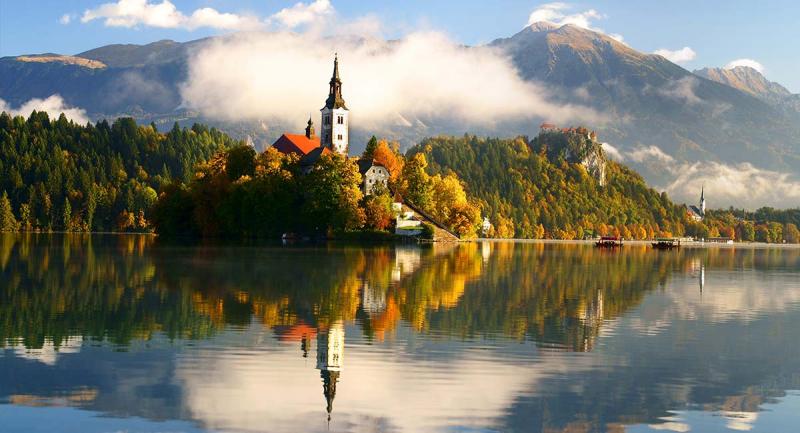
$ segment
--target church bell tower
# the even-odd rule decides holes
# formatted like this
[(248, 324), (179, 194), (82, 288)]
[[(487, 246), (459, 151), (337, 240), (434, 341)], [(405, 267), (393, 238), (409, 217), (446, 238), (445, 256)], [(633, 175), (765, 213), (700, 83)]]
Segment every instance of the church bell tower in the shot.
[(704, 217), (705, 216), (706, 206), (706, 202), (704, 196), (704, 185), (701, 189), (700, 206), (701, 213)]
[(324, 106), (321, 110), (321, 145), (328, 148), (332, 151), (341, 155), (347, 156), (349, 148), (349, 111), (342, 96), (342, 82), (340, 78), (338, 66), (338, 54), (334, 61), (334, 65), (333, 74), (329, 83), (329, 95)]

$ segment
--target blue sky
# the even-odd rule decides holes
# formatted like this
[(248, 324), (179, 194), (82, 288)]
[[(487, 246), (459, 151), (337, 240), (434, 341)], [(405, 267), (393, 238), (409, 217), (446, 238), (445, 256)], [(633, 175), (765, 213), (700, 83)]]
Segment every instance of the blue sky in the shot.
[[(568, 2), (555, 10), (564, 19), (587, 17), (590, 27), (621, 36), (627, 44), (640, 51), (651, 52), (659, 49), (678, 50), (688, 46), (695, 55), (684, 56), (681, 65), (689, 70), (706, 66), (723, 66), (736, 59), (752, 59), (761, 64), (767, 77), (784, 85), (794, 92), (800, 91), (800, 3), (792, 0), (773, 0), (766, 2), (710, 0), (633, 1), (605, 0)], [(107, 22), (108, 15), (101, 15), (87, 22), (81, 20), (87, 10), (95, 10), (104, 3), (114, 3), (118, 0), (40, 0), (36, 1), (0, 0), (0, 56), (48, 52), (74, 54), (110, 43), (147, 43), (162, 39), (186, 41), (233, 30), (193, 25), (157, 26), (139, 22), (120, 25)], [(454, 40), (467, 44), (478, 44), (511, 35), (525, 26), (531, 13), (548, 3), (525, 0), (418, 0), (384, 1), (330, 0), (329, 17), (351, 23), (365, 17), (380, 25), (381, 36), (394, 38), (418, 29), (443, 31)], [(210, 8), (220, 13), (230, 13), (263, 23), (280, 10), (293, 7), (298, 0), (170, 0), (178, 12), (187, 18), (200, 8)], [(145, 2), (151, 6), (164, 0), (122, 0)], [(315, 0), (305, 0), (306, 6)]]

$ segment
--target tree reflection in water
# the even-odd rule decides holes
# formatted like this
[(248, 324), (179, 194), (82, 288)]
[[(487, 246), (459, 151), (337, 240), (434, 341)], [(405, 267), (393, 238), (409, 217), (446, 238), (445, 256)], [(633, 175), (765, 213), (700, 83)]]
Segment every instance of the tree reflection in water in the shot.
[[(628, 246), (620, 253), (611, 253), (580, 245), (500, 242), (483, 244), (358, 246), (336, 245), (290, 247), (278, 246), (174, 245), (158, 244), (152, 236), (28, 235), (0, 235), (0, 344), (22, 356), (51, 359), (89, 342), (122, 349), (157, 339), (179, 342), (205, 340), (227, 331), (263, 325), (277, 340), (297, 345), (299, 357), (314, 352), (329, 415), (332, 411), (338, 383), (348, 380), (344, 360), (346, 329), (356, 328), (368, 344), (381, 345), (416, 334), (431, 342), (499, 342), (529, 342), (547, 351), (593, 352), (604, 330), (628, 326), (657, 334), (656, 323), (674, 323), (681, 317), (660, 317), (645, 324), (622, 318), (649, 298), (688, 296), (662, 293), (674, 278), (696, 280), (691, 286), (707, 300), (723, 303), (708, 286), (707, 276), (749, 268), (757, 272), (795, 276), (800, 260), (798, 250), (684, 249), (663, 253), (640, 246)], [(668, 415), (667, 410), (684, 400), (698, 401), (729, 414), (748, 413), (786, 388), (763, 389), (766, 370), (753, 371), (739, 383), (698, 387), (700, 394), (680, 397), (674, 387), (668, 393), (642, 389), (656, 385), (642, 376), (651, 372), (629, 366), (598, 377), (591, 369), (574, 373), (548, 395), (522, 393), (499, 423), (510, 432), (532, 424), (564, 431), (620, 430), (622, 424), (653, 422)], [(98, 390), (78, 387), (60, 394), (70, 406), (94, 399), (73, 396), (96, 396)], [(727, 305), (714, 308), (717, 319), (742, 311), (744, 307)], [(7, 399), (20, 405), (37, 397), (19, 392)], [(687, 305), (683, 314), (705, 314), (698, 305)], [(699, 370), (691, 373), (686, 380), (706, 374)]]

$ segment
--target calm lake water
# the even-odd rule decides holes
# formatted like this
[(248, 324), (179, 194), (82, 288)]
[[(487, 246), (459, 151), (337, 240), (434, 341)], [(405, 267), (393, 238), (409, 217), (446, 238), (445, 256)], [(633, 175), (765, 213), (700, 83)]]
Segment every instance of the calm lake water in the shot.
[(0, 247), (0, 431), (5, 432), (601, 432), (798, 432), (800, 415), (800, 249), (686, 248), (676, 251), (654, 251), (644, 246), (627, 246), (618, 252), (600, 251), (586, 245), (499, 242), (424, 246), (169, 246), (147, 236), (98, 236), (2, 235)]

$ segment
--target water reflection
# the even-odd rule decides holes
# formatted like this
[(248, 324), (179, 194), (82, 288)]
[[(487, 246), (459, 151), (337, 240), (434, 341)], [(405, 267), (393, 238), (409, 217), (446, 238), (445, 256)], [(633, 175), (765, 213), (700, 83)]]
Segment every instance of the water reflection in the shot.
[(800, 323), (799, 251), (790, 249), (685, 249), (664, 253), (633, 245), (616, 254), (578, 245), (496, 243), (420, 246), (231, 247), (158, 245), (148, 236), (51, 236), (30, 234), (0, 237), (0, 340), (5, 348), (0, 359), (0, 376), (0, 401), (15, 407), (74, 407), (118, 418), (120, 431), (134, 423), (142, 431), (160, 431), (141, 420), (176, 420), (190, 423), (178, 429), (233, 431), (412, 431), (454, 430), (545, 431), (618, 431), (641, 428), (683, 431), (698, 422), (691, 411), (718, 413), (724, 428), (759, 428), (758, 408), (779, 402), (787, 390), (800, 389), (800, 350), (795, 343)]

